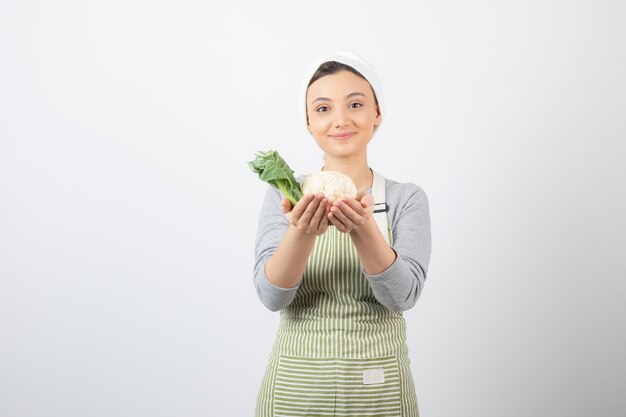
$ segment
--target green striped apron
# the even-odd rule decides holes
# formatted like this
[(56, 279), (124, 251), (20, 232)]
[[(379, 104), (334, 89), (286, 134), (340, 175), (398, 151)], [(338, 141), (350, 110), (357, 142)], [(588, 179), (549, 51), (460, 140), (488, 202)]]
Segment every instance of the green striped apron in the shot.
[[(317, 237), (299, 288), (293, 302), (281, 311), (277, 335), (257, 399), (256, 417), (328, 416), (389, 417), (419, 417), (418, 408), (408, 355), (405, 320), (401, 312), (392, 312), (378, 302), (361, 270), (358, 255), (349, 235), (338, 231), (335, 227), (329, 227), (325, 233)], [(381, 231), (392, 242), (391, 230), (387, 222), (385, 198), (385, 179), (375, 172), (372, 190), (376, 203), (374, 216)]]

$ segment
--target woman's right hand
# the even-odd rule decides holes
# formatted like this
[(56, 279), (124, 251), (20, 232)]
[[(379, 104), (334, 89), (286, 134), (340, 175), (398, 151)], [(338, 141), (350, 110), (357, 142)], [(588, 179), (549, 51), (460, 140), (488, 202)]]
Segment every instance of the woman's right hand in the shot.
[(301, 198), (294, 207), (289, 200), (285, 199), (281, 200), (281, 207), (290, 224), (302, 232), (309, 234), (321, 235), (325, 232), (329, 224), (328, 215), (330, 208), (328, 204), (328, 199), (321, 193), (316, 194), (310, 193)]

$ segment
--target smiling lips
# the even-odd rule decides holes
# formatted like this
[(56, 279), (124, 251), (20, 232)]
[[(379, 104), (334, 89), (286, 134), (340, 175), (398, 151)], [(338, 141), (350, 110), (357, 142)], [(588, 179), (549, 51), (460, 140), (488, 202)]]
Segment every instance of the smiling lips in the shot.
[(330, 136), (336, 139), (346, 139), (354, 135), (356, 133), (354, 132), (345, 132), (343, 133), (342, 133), (331, 135)]

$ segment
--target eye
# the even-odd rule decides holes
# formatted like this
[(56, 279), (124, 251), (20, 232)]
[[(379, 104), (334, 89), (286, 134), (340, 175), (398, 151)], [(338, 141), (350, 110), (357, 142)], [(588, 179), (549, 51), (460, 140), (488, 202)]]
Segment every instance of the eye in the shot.
[(359, 108), (363, 106), (362, 104), (357, 102), (354, 102), (350, 104), (350, 107), (353, 108)]
[(317, 112), (324, 112), (328, 111), (328, 106), (321, 106), (316, 109)]

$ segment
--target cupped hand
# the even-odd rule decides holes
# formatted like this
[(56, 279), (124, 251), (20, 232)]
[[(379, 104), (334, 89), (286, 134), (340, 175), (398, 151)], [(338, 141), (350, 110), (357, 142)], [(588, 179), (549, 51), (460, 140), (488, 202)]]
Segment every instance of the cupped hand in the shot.
[(367, 194), (359, 201), (352, 198), (344, 198), (333, 202), (328, 215), (329, 221), (336, 226), (339, 231), (347, 233), (357, 229), (366, 223), (372, 216), (374, 209), (374, 199), (372, 194)]
[(301, 198), (294, 207), (286, 198), (281, 201), (282, 210), (292, 226), (305, 233), (319, 235), (323, 234), (326, 230), (329, 224), (328, 214), (330, 208), (328, 204), (328, 199), (321, 193), (315, 194), (309, 193)]

